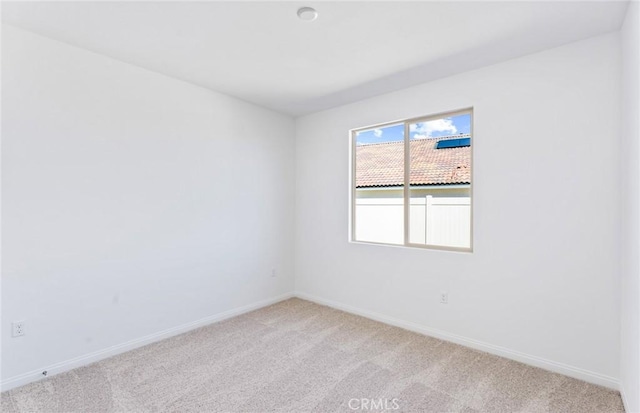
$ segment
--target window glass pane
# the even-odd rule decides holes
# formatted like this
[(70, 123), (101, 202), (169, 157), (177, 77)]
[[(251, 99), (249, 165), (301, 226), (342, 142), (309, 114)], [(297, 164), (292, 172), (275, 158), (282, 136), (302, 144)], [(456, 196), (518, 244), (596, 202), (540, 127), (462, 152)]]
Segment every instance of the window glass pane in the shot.
[(357, 132), (355, 136), (355, 220), (355, 240), (391, 244), (404, 244), (404, 124), (400, 124)]
[(471, 129), (471, 112), (458, 115), (409, 124), (410, 142), (410, 190), (409, 243), (450, 247), (471, 248), (471, 146), (472, 142)]

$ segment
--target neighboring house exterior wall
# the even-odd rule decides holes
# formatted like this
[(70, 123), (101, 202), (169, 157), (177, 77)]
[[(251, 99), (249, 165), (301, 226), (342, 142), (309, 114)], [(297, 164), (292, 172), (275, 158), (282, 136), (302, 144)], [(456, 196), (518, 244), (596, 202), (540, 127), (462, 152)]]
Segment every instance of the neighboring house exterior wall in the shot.
[[(411, 187), (410, 195), (412, 198), (419, 197), (426, 197), (427, 195), (431, 195), (435, 197), (470, 197), (470, 185), (453, 185), (451, 186), (443, 186), (423, 187), (417, 188)], [(356, 188), (356, 199), (369, 198), (404, 198), (404, 191), (402, 187), (395, 187), (391, 188)]]

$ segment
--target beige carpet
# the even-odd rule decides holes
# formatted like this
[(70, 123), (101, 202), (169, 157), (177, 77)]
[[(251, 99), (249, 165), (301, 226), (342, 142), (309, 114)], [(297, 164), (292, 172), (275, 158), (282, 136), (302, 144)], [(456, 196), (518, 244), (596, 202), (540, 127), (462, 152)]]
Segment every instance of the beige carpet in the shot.
[(2, 394), (2, 412), (350, 412), (379, 411), (412, 412), (577, 412), (623, 412), (622, 402), (617, 392), (460, 346), (393, 327), (298, 299), (291, 299), (266, 308), (215, 324), (29, 385)]

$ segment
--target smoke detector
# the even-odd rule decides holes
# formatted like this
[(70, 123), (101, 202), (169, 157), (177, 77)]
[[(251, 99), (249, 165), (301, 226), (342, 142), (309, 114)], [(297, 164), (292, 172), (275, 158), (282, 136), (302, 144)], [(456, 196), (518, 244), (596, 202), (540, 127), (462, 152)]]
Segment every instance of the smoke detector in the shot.
[(297, 12), (298, 17), (302, 20), (305, 21), (312, 21), (316, 20), (318, 16), (318, 12), (313, 8), (309, 7), (301, 7)]

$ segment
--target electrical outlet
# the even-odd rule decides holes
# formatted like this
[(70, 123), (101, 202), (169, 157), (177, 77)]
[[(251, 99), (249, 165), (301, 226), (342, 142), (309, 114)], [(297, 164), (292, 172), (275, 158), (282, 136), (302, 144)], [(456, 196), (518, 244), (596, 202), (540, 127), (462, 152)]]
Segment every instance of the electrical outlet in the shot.
[(440, 303), (443, 304), (447, 304), (448, 302), (448, 293), (447, 291), (444, 291), (440, 292)]
[(12, 323), (12, 337), (24, 336), (25, 334), (25, 325), (24, 321), (15, 321), (13, 322)]
[(273, 277), (273, 278), (277, 277), (277, 273), (276, 269), (272, 269), (271, 272), (271, 277)]

